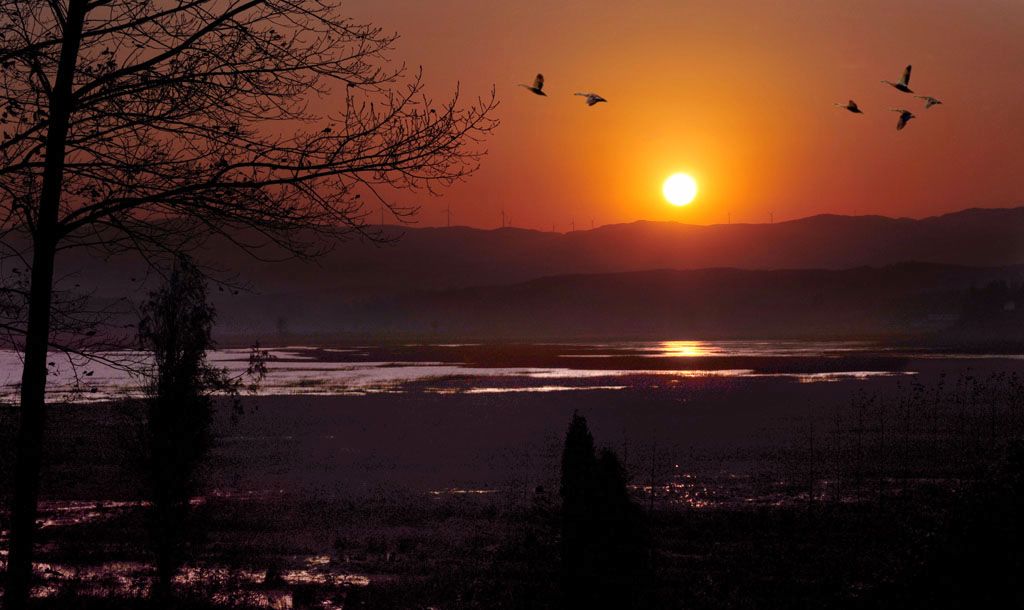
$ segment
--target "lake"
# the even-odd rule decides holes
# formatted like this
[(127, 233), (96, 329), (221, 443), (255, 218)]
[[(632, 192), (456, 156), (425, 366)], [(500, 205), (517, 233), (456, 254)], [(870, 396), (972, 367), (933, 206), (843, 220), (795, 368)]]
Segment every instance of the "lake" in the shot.
[[(185, 577), (200, 580), (262, 578), (262, 562), (279, 561), (289, 582), (369, 583), (381, 580), (330, 558), (338, 522), (351, 522), (352, 536), (369, 536), (361, 526), (429, 511), (425, 522), (405, 517), (386, 527), (431, 538), (454, 516), (476, 515), (483, 527), (494, 527), (486, 507), (516, 511), (541, 497), (556, 498), (563, 436), (574, 411), (586, 416), (597, 445), (615, 449), (628, 471), (633, 496), (645, 507), (671, 511), (751, 511), (829, 501), (853, 503), (877, 496), (879, 488), (896, 495), (932, 488), (955, 493), (968, 475), (959, 469), (1004, 438), (1021, 433), (1024, 410), (1018, 399), (1024, 360), (1021, 353), (976, 353), (855, 342), (725, 341), (666, 341), (558, 344), (423, 344), (272, 347), (268, 375), (255, 391), (240, 396), (240, 418), (225, 400), (215, 422), (216, 443), (206, 469), (204, 492), (193, 502), (218, 522), (212, 535), (223, 553), (254, 552), (250, 562), (225, 572), (220, 555), (206, 558), (211, 566), (190, 568)], [(146, 366), (139, 353), (103, 353), (109, 363), (83, 363), (52, 357), (51, 402), (40, 515), (45, 539), (64, 540), (70, 533), (103, 542), (139, 528), (144, 510), (139, 379), (112, 363)], [(123, 559), (137, 551), (114, 545), (91, 563), (77, 566), (75, 550), (48, 546), (50, 569), (98, 582), (115, 576), (128, 584), (146, 582), (146, 564)], [(0, 353), (0, 377), (5, 401), (15, 401), (21, 361), (10, 351)], [(248, 365), (249, 349), (212, 351), (210, 361), (240, 376)], [(18, 410), (0, 407), (0, 441), (9, 453)], [(251, 520), (260, 537), (236, 539), (235, 522)]]
[[(578, 391), (595, 389), (626, 390), (635, 376), (657, 376), (667, 383), (689, 378), (727, 377), (736, 379), (787, 378), (803, 383), (825, 382), (916, 374), (911, 362), (948, 362), (1021, 360), (1024, 354), (990, 354), (891, 346), (868, 342), (739, 341), (678, 341), (556, 344), (412, 344), (389, 346), (352, 346), (340, 347), (284, 346), (267, 349), (269, 373), (254, 393), (263, 396), (310, 395), (364, 395), (376, 393), (501, 393)], [(98, 402), (138, 395), (143, 378), (132, 374), (144, 371), (148, 362), (139, 352), (100, 352), (101, 361), (90, 362), (61, 354), (51, 355), (50, 402)], [(0, 350), (0, 400), (16, 403), (21, 363), (17, 352)], [(249, 350), (236, 348), (211, 351), (208, 360), (235, 375), (242, 375), (249, 363)]]

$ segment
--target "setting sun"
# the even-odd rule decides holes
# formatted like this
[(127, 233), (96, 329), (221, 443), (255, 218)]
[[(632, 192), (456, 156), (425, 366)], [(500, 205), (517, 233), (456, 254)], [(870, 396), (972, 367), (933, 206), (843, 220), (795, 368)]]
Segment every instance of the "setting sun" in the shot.
[(692, 202), (696, 196), (698, 191), (698, 186), (696, 180), (688, 174), (678, 173), (669, 177), (663, 184), (663, 194), (666, 200), (673, 205), (678, 206), (684, 206)]

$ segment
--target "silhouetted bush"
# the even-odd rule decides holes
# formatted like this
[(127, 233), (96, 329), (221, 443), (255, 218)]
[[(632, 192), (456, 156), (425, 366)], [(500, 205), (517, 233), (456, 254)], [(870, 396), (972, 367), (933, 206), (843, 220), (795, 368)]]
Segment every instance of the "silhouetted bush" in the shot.
[(648, 539), (642, 513), (629, 496), (625, 471), (614, 452), (605, 448), (597, 455), (585, 418), (574, 414), (567, 433), (563, 454), (560, 492), (562, 500), (561, 554), (562, 566), (562, 591), (565, 608), (626, 608), (641, 607), (651, 579)]
[(215, 318), (215, 310), (207, 301), (206, 285), (201, 273), (187, 257), (179, 257), (170, 273), (166, 285), (152, 293), (143, 308), (139, 328), (141, 347), (152, 354), (150, 381), (146, 389), (147, 403), (146, 439), (148, 455), (151, 542), (156, 561), (157, 579), (154, 588), (154, 597), (160, 605), (166, 605), (170, 597), (173, 578), (184, 561), (187, 536), (190, 524), (190, 502), (197, 489), (198, 469), (210, 446), (210, 428), (213, 408), (212, 395), (217, 392), (236, 393), (237, 385), (222, 370), (211, 367), (206, 361), (206, 351), (212, 347), (211, 331)]

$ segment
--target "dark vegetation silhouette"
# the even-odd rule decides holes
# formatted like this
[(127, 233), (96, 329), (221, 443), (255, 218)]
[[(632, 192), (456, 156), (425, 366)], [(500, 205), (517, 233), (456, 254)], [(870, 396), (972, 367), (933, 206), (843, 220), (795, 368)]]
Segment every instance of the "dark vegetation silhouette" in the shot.
[(983, 479), (969, 487), (927, 555), (920, 571), (909, 579), (908, 594), (901, 600), (906, 608), (964, 608), (968, 607), (1009, 608), (1024, 608), (1024, 588), (1020, 576), (1024, 567), (1024, 524), (1020, 521), (1024, 512), (1024, 444), (1017, 440), (1006, 447), (1001, 458), (988, 468)]
[[(154, 264), (193, 249), (215, 234), (251, 255), (309, 257), (323, 252), (323, 238), (382, 237), (367, 221), (361, 197), (373, 196), (398, 219), (416, 212), (381, 195), (393, 189), (435, 191), (473, 173), (483, 152), (479, 142), (494, 128), (495, 93), (463, 105), (458, 91), (449, 99), (435, 104), (426, 94), (419, 73), (407, 78), (404, 67), (386, 62), (397, 36), (345, 17), (338, 2), (328, 0), (155, 3), (138, 0), (18, 1), (0, 4), (0, 106), (4, 107), (0, 156), (1, 224), (6, 254), (19, 261), (30, 278), (25, 285), (25, 312), (10, 329), (15, 348), (24, 354), (5, 605), (24, 609), (32, 583), (32, 559), (44, 430), (48, 350), (71, 345), (69, 353), (88, 359), (98, 357), (85, 338), (114, 335), (114, 329), (90, 328), (82, 335), (64, 336), (53, 311), (61, 277), (58, 255), (85, 248), (106, 255), (131, 252)], [(337, 98), (326, 117), (312, 113), (309, 99), (332, 94)], [(269, 123), (293, 126), (290, 133), (265, 128)]]
[[(863, 536), (868, 530), (883, 531), (887, 521), (901, 524), (903, 542), (885, 557), (886, 568), (871, 584), (870, 603), (877, 608), (915, 608), (1020, 607), (1024, 602), (1024, 589), (1018, 576), (1024, 567), (1024, 531), (1020, 519), (1024, 505), (1024, 379), (1015, 373), (979, 374), (968, 369), (953, 378), (941, 373), (932, 385), (915, 380), (899, 384), (897, 394), (887, 397), (858, 390), (847, 407), (836, 409), (833, 430), (822, 430), (816, 441), (813, 427), (794, 458), (806, 475), (805, 492), (793, 492), (806, 497), (810, 508), (816, 498), (822, 503), (808, 514), (808, 525), (823, 521), (835, 529), (849, 528)], [(975, 307), (1002, 311), (1007, 287), (992, 284), (976, 292)], [(855, 520), (835, 517), (851, 510), (861, 512)]]
[(1024, 326), (1024, 284), (1002, 280), (995, 280), (987, 283), (980, 287), (973, 286), (964, 300), (963, 310), (958, 325), (959, 330), (992, 339), (1018, 336)]
[(143, 307), (139, 328), (140, 348), (152, 355), (153, 361), (149, 382), (146, 387), (146, 430), (148, 495), (151, 505), (149, 512), (151, 543), (155, 559), (157, 577), (153, 589), (153, 597), (159, 607), (169, 607), (172, 599), (172, 581), (187, 556), (187, 544), (194, 521), (191, 517), (191, 501), (198, 491), (200, 467), (210, 448), (214, 394), (237, 395), (240, 383), (223, 370), (211, 366), (206, 359), (206, 352), (213, 347), (211, 332), (217, 314), (207, 299), (206, 281), (199, 269), (186, 257), (180, 257), (169, 273), (166, 285), (153, 293)]
[[(991, 465), (1002, 459), (1007, 448), (1024, 436), (1024, 379), (1019, 374), (1002, 372), (983, 374), (968, 369), (954, 377), (943, 374), (931, 385), (916, 380), (898, 383), (896, 395), (889, 397), (858, 391), (847, 406), (836, 409), (832, 429), (822, 427), (815, 441), (819, 447), (817, 458), (821, 463), (820, 479), (834, 477), (836, 484), (821, 493), (833, 501), (876, 499), (882, 502), (888, 494), (901, 491), (887, 486), (903, 488), (917, 480), (937, 478), (973, 483), (985, 478)], [(805, 446), (797, 460), (811, 463), (813, 457)]]
[(577, 413), (573, 417), (566, 435), (562, 461), (560, 492), (562, 503), (561, 526), (561, 571), (563, 607), (569, 609), (600, 608), (644, 608), (651, 581), (650, 554), (642, 511), (631, 499), (627, 486), (626, 474), (616, 454), (608, 448), (595, 453), (594, 441), (585, 419)]
[[(707, 479), (716, 475), (687, 467), (687, 449), (658, 438), (657, 450), (627, 442), (629, 463), (597, 448), (584, 418), (575, 416), (564, 439), (554, 436), (545, 448), (552, 467), (542, 479), (557, 478), (559, 460), (564, 464), (561, 485), (493, 492), (366, 500), (279, 499), (235, 504), (210, 498), (202, 513), (212, 520), (209, 545), (188, 547), (191, 568), (225, 570), (234, 580), (202, 576), (177, 588), (176, 606), (215, 606), (228, 596), (236, 607), (256, 607), (261, 595), (291, 596), (296, 608), (326, 601), (352, 608), (557, 608), (568, 607), (723, 608), (942, 608), (971, 607), (974, 599), (993, 607), (1011, 607), (1019, 589), (1013, 577), (1020, 564), (1020, 453), (1016, 446), (1023, 417), (1020, 380), (1011, 375), (966, 373), (927, 383), (905, 378), (892, 393), (858, 393), (847, 404), (809, 408), (792, 424), (792, 447), (780, 443), (756, 457), (768, 474), (734, 479), (755, 502), (744, 505), (745, 496), (718, 495)], [(92, 576), (76, 590), (73, 581), (49, 580), (61, 587), (60, 596), (37, 601), (39, 607), (144, 607), (138, 596), (112, 582), (104, 591)], [(307, 552), (328, 553), (330, 573), (372, 575), (367, 586), (297, 581), (295, 574)], [(65, 570), (80, 560), (75, 554), (55, 556), (48, 550), (45, 560)], [(308, 549), (309, 540), (334, 542), (332, 551)], [(139, 527), (128, 517), (111, 521), (109, 527)], [(121, 530), (111, 529), (96, 540), (113, 542)], [(627, 484), (620, 464), (627, 464), (637, 484)], [(113, 557), (139, 549), (127, 543)], [(259, 540), (264, 532), (272, 539), (269, 549)], [(149, 572), (133, 581), (149, 584)], [(95, 533), (99, 523), (80, 530)]]

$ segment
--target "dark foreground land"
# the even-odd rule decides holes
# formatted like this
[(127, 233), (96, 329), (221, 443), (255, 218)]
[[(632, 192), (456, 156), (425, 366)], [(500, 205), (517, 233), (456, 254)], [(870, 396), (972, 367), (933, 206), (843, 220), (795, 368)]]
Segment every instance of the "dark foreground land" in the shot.
[[(209, 500), (197, 512), (203, 523), (202, 549), (178, 583), (184, 607), (269, 607), (286, 595), (293, 607), (378, 608), (560, 608), (557, 499), (551, 494), (537, 494), (529, 506), (509, 507), (499, 500), (472, 497), (363, 499), (360, 503), (283, 497), (242, 500)], [(658, 507), (647, 513), (655, 578), (644, 585), (651, 608), (904, 608), (1019, 607), (1020, 530), (1016, 520), (1021, 499), (1018, 479), (1015, 494), (969, 501), (936, 487), (874, 503), (701, 510)], [(38, 592), (48, 596), (37, 601), (37, 608), (144, 607), (147, 555), (138, 543), (146, 537), (142, 509), (131, 509), (107, 520), (46, 530), (43, 561), (68, 577)], [(1016, 509), (997, 505), (1010, 498)], [(1017, 595), (1016, 606), (1006, 596)]]
[[(227, 404), (216, 425), (219, 439), (206, 474), (206, 493), (196, 500), (191, 558), (177, 583), (184, 607), (434, 608), (564, 608), (560, 589), (558, 469), (565, 428), (574, 410), (587, 416), (597, 444), (611, 447), (622, 457), (649, 535), (650, 576), (640, 584), (644, 608), (857, 608), (1020, 607), (1018, 578), (1024, 563), (1019, 515), (1024, 513), (1024, 470), (1015, 444), (1024, 423), (1018, 361), (998, 360), (984, 363), (912, 363), (916, 377), (809, 383), (771, 378), (749, 380), (636, 377), (628, 389), (492, 395), (404, 393), (387, 395), (247, 398), (245, 415), (233, 422)], [(108, 403), (53, 408), (36, 598), (38, 608), (143, 608), (152, 573), (136, 446), (139, 418), (133, 405)], [(0, 412), (4, 445), (13, 428), (13, 409)]]

